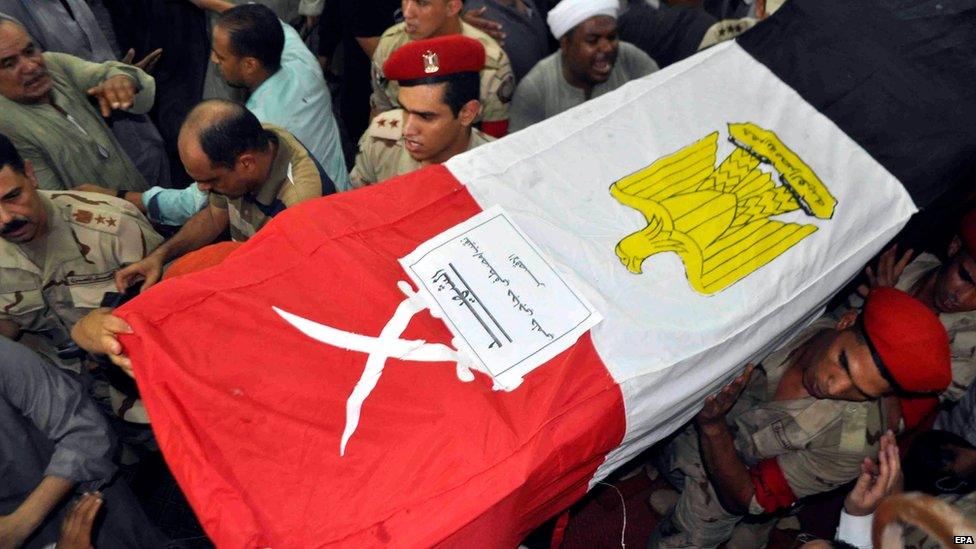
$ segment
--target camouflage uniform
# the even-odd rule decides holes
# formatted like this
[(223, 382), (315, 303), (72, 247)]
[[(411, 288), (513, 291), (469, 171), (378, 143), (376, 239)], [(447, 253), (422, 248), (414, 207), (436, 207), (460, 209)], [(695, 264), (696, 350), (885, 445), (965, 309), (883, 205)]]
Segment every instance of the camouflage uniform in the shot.
[[(397, 109), (376, 116), (361, 139), (355, 165), (350, 174), (351, 185), (356, 188), (382, 181), (395, 176), (411, 172), (422, 167), (422, 163), (412, 158), (403, 146), (402, 137), (403, 110)], [(468, 151), (495, 139), (472, 127)]]
[[(799, 498), (828, 491), (857, 478), (863, 457), (876, 455), (887, 420), (880, 401), (852, 402), (811, 398), (774, 401), (773, 397), (782, 376), (788, 368), (792, 351), (819, 331), (833, 328), (835, 321), (822, 317), (790, 343), (765, 359), (727, 417), (739, 455), (750, 468), (766, 459), (775, 458), (793, 493)], [(662, 473), (682, 491), (679, 500), (659, 527), (660, 547), (715, 547), (729, 538), (735, 526), (743, 517), (729, 513), (722, 507), (706, 474), (699, 450), (699, 439), (694, 426), (688, 426), (664, 450)], [(749, 506), (749, 514), (762, 515), (763, 509), (754, 496)]]
[(264, 124), (265, 128), (273, 132), (278, 137), (278, 149), (268, 178), (257, 191), (232, 199), (213, 193), (209, 197), (210, 205), (228, 210), (230, 231), (232, 239), (239, 242), (246, 241), (275, 215), (285, 209), (300, 202), (334, 192), (334, 184), (304, 146), (288, 132), (275, 126)]
[[(958, 401), (965, 393), (968, 387), (976, 378), (976, 310), (956, 313), (942, 313), (937, 316), (947, 331), (950, 342), (952, 365), (952, 383), (939, 397), (944, 401)], [(940, 267), (942, 263), (938, 258), (930, 254), (919, 254), (903, 271), (895, 287), (909, 293), (914, 285), (928, 273)], [(848, 297), (846, 301), (834, 314), (838, 317), (845, 311), (852, 308), (860, 309), (863, 305), (863, 300), (856, 292)]]
[[(92, 310), (98, 308), (105, 293), (115, 292), (114, 275), (121, 266), (139, 261), (163, 241), (138, 210), (127, 201), (95, 193), (64, 191), (37, 191), (47, 213), (48, 233), (24, 244), (14, 244), (0, 238), (0, 319), (15, 322), (25, 334), (25, 342), (59, 366), (79, 373), (82, 361), (65, 355), (74, 348), (69, 331), (78, 320)], [(132, 415), (123, 418), (131, 421), (146, 422), (144, 411), (140, 406), (131, 409)], [(111, 392), (112, 408), (118, 411), (123, 404), (124, 394)]]
[[(480, 73), (481, 81), (480, 99), (482, 104), (482, 111), (478, 121), (492, 122), (509, 120), (508, 111), (515, 85), (514, 77), (508, 56), (493, 38), (462, 21), (462, 35), (476, 39), (484, 45), (486, 54), (485, 67)], [(405, 23), (399, 23), (386, 30), (383, 34), (373, 56), (372, 73), (372, 82), (373, 92), (370, 99), (371, 107), (381, 112), (401, 107), (396, 99), (400, 87), (397, 82), (385, 78), (382, 69), (383, 65), (392, 52), (410, 40), (404, 29)]]

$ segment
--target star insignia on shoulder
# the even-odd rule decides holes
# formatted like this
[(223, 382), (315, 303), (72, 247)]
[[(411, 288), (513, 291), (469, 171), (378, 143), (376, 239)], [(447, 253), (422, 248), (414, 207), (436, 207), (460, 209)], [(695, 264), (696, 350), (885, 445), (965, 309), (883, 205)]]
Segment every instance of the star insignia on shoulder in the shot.
[(391, 128), (395, 128), (398, 127), (399, 121), (395, 120), (391, 120), (390, 122), (390, 126)]
[(116, 219), (112, 218), (106, 218), (106, 224), (110, 227), (115, 227), (117, 223)]
[(95, 220), (97, 224), (102, 224), (105, 222), (105, 218), (103, 216), (99, 215), (95, 217)]
[(377, 126), (380, 127), (385, 127), (386, 125), (386, 121), (385, 119), (381, 119), (377, 121)]

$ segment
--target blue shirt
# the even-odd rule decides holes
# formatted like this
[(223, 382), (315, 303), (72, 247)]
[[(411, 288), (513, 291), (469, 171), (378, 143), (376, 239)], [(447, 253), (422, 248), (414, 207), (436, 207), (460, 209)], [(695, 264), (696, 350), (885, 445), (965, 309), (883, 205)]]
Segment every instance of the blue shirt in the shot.
[[(255, 89), (245, 105), (263, 124), (272, 124), (285, 128), (304, 145), (334, 183), (337, 191), (350, 190), (349, 177), (342, 150), (338, 128), (332, 111), (331, 98), (315, 56), (309, 51), (296, 31), (288, 25), (282, 24), (285, 36), (280, 69)], [(142, 201), (148, 211), (147, 216), (152, 222), (166, 225), (181, 226), (208, 203), (208, 193), (199, 190), (195, 183), (184, 189), (166, 189), (155, 186), (143, 194)]]
[(336, 185), (338, 190), (349, 189), (349, 177), (342, 150), (339, 132), (332, 110), (331, 97), (316, 58), (305, 45), (297, 31), (288, 25), (283, 24), (285, 39), (280, 69), (254, 90), (246, 103), (246, 107), (263, 123), (276, 125), (289, 131), (310, 151)]

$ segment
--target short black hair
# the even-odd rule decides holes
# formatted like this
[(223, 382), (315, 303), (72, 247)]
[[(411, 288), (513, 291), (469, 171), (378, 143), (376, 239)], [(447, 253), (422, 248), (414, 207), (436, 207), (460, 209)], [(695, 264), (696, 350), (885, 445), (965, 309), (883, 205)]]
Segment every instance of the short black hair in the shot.
[(10, 140), (4, 135), (0, 133), (0, 170), (8, 166), (14, 171), (21, 174), (25, 174), (25, 167), (23, 159)]
[(284, 32), (281, 22), (271, 9), (261, 4), (244, 4), (229, 9), (220, 15), (216, 24), (228, 32), (232, 54), (241, 57), (252, 57), (258, 60), (269, 72), (274, 73), (280, 68), (281, 58), (285, 40)]
[(189, 114), (185, 123), (198, 127), (198, 138), (201, 148), (215, 167), (233, 169), (239, 156), (245, 152), (266, 151), (272, 142), (278, 142), (274, 133), (263, 128), (257, 117), (242, 105), (226, 100), (213, 99), (205, 101), (197, 105)]
[(458, 72), (450, 75), (408, 80), (402, 80), (398, 82), (401, 87), (406, 87), (444, 83), (443, 102), (448, 106), (456, 119), (464, 105), (471, 101), (480, 99), (480, 72)]

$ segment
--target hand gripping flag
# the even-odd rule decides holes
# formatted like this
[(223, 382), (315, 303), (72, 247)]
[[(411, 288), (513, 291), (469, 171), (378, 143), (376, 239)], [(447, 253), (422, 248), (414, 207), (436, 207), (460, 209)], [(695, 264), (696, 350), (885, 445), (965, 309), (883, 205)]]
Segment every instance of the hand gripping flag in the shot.
[[(225, 547), (514, 546), (533, 527), (570, 505), (596, 481), (687, 421), (705, 398), (747, 361), (762, 357), (811, 318), (921, 207), (944, 195), (963, 177), (974, 147), (973, 41), (958, 39), (974, 20), (967, 3), (942, 2), (902, 8), (869, 1), (791, 0), (781, 11), (734, 42), (716, 47), (528, 129), (429, 168), (367, 188), (287, 209), (219, 266), (161, 283), (120, 310), (136, 333), (122, 338), (165, 457), (211, 538)], [(423, 242), (493, 206), (500, 205), (564, 278), (601, 313), (605, 321), (532, 373), (514, 391), (495, 391), (486, 375), (467, 375), (446, 324), (411, 297), (415, 291), (398, 261)]]

